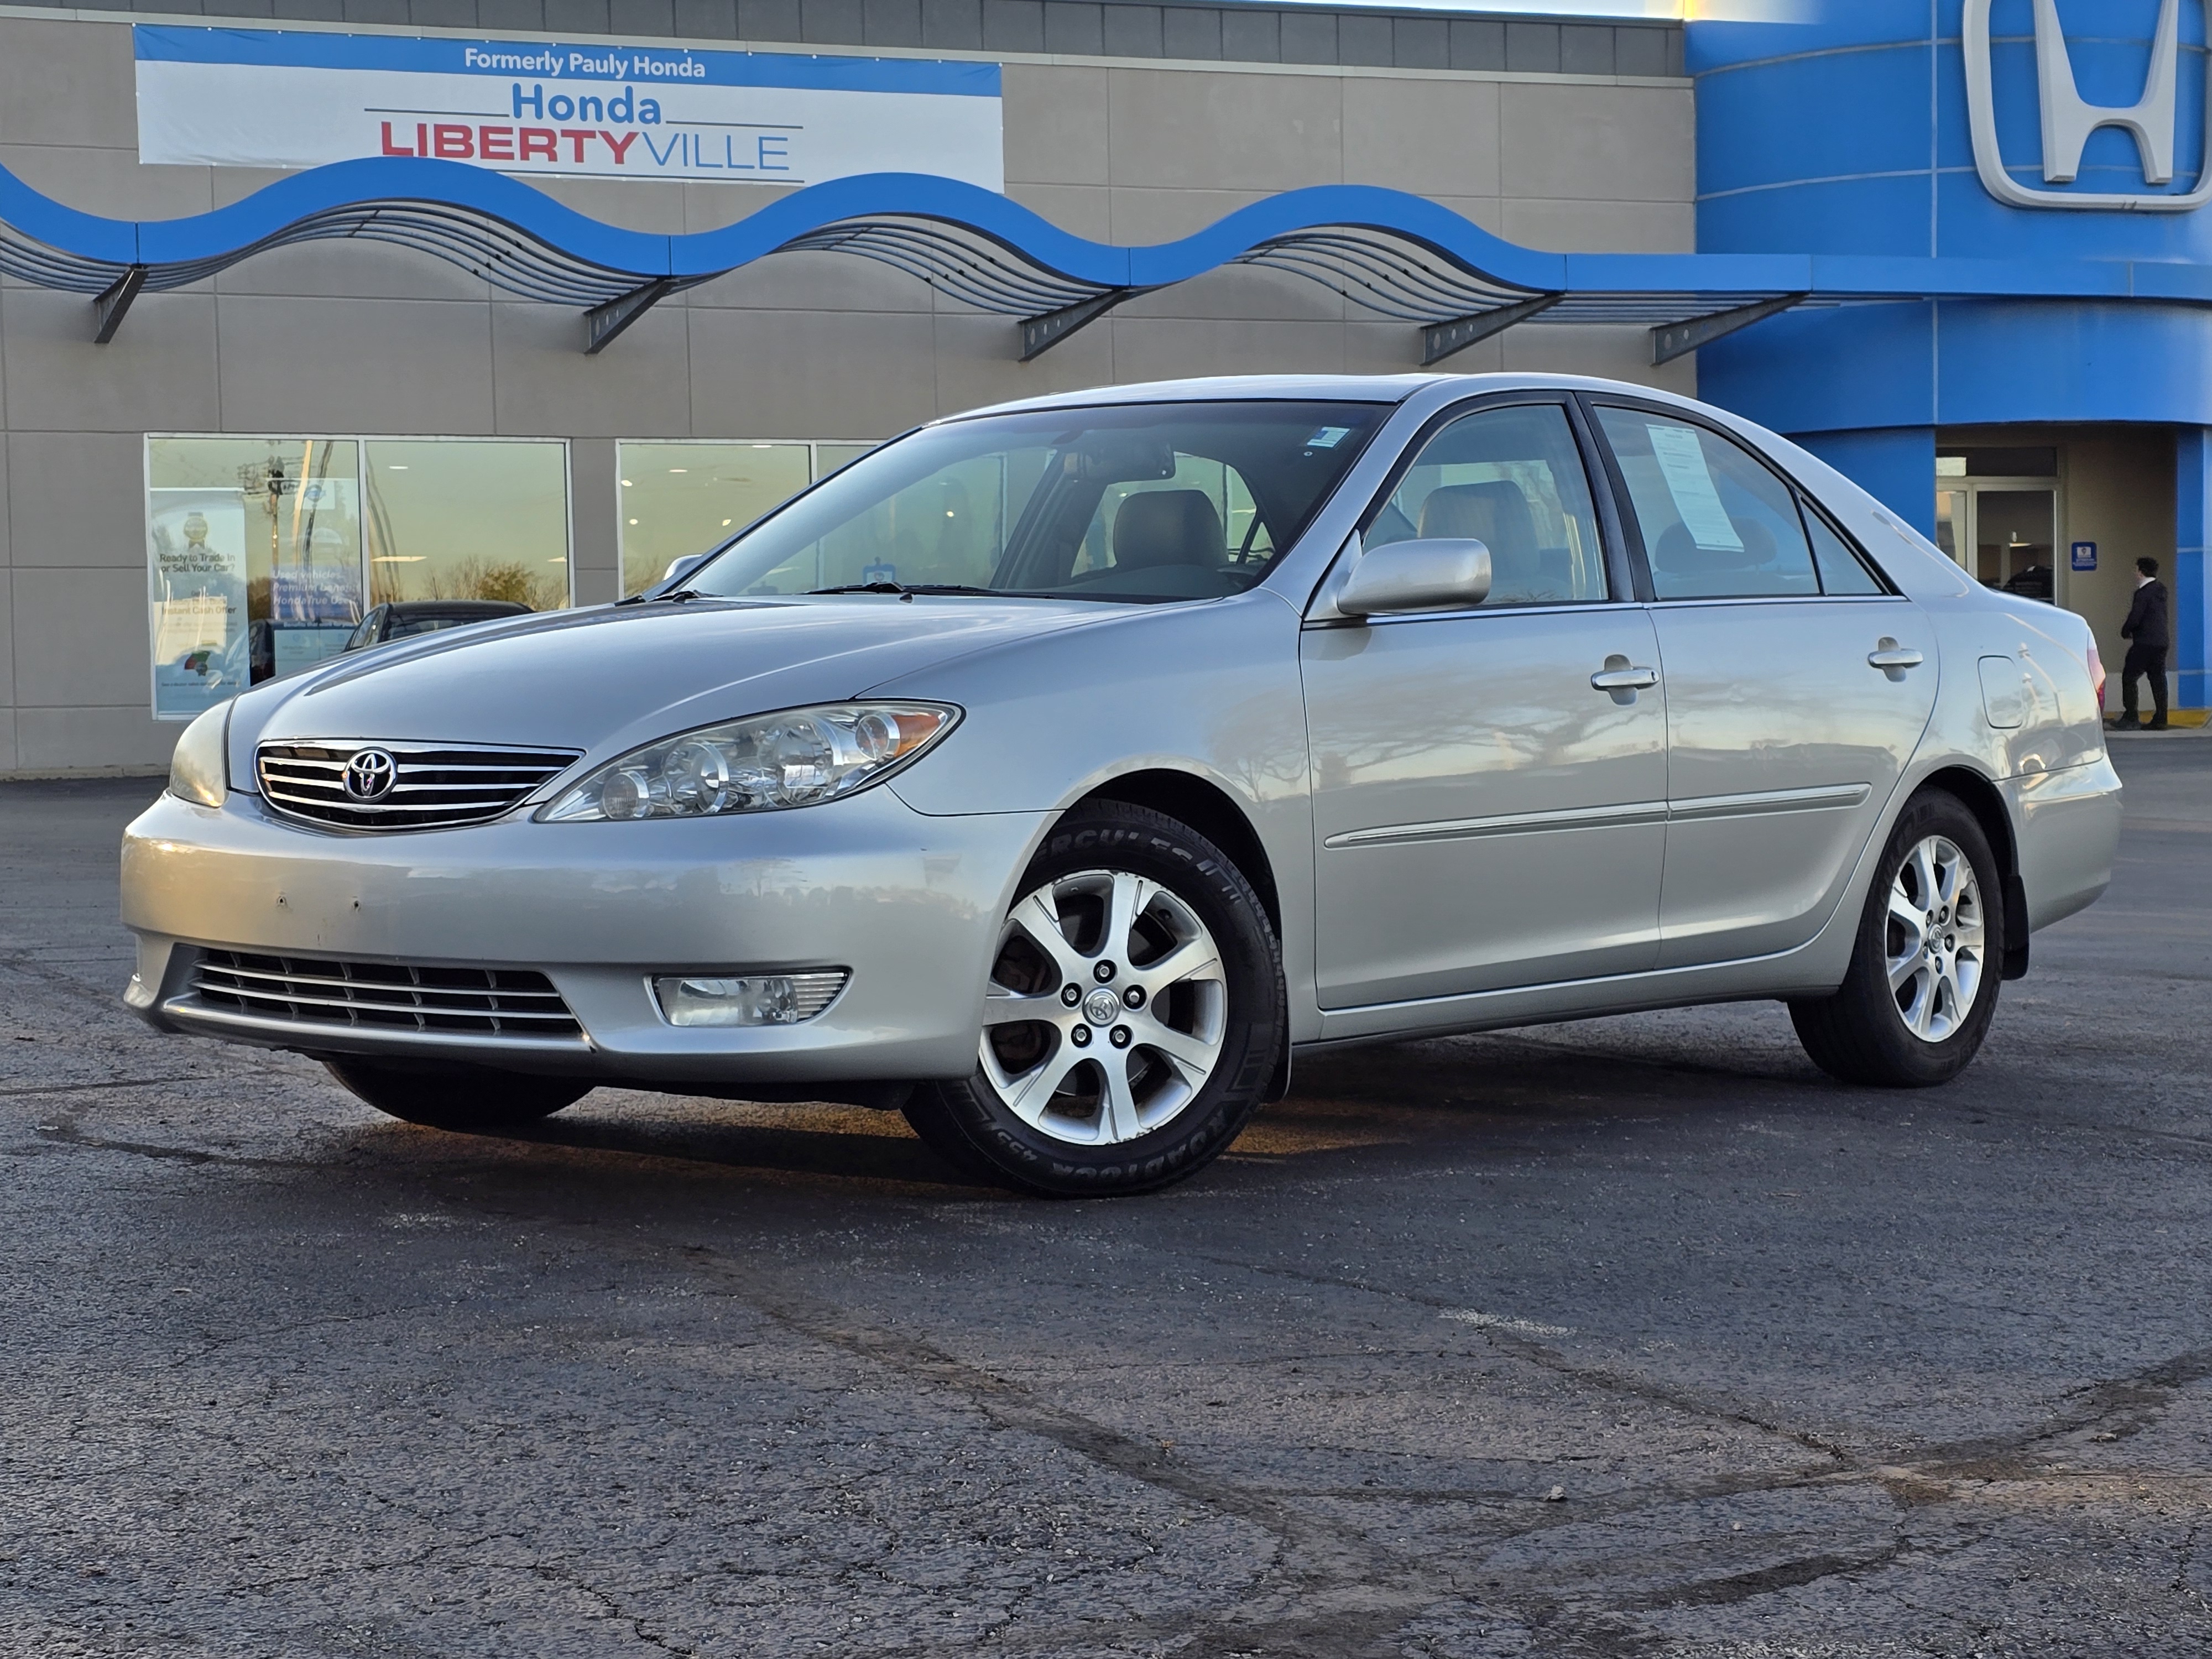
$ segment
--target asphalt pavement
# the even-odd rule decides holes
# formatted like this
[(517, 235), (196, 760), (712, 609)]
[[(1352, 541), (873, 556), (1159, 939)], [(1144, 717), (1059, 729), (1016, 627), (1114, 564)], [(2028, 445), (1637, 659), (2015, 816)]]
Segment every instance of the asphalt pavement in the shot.
[(302, 1060), (153, 1035), (119, 1007), (129, 944), (115, 920), (115, 838), (154, 781), (0, 786), (0, 1653), (13, 1656), (889, 1655), (1604, 1656), (2187, 1656), (2212, 1650), (2212, 738), (2116, 740), (2130, 812), (2115, 887), (2100, 906), (2036, 938), (2033, 974), (2008, 986), (1984, 1056), (1952, 1087), (1905, 1094), (1844, 1088), (1814, 1072), (1773, 1004), (1646, 1016), (1347, 1053), (1300, 1066), (1295, 1092), (1196, 1181), (1133, 1202), (1040, 1203), (961, 1185), (890, 1115), (599, 1092), (526, 1137), (454, 1137), (380, 1119)]

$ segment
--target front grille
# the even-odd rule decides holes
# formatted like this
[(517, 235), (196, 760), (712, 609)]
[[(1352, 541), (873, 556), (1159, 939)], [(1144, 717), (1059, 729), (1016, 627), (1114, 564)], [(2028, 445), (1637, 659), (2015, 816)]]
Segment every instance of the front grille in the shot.
[[(329, 741), (263, 744), (257, 757), (262, 795), (274, 811), (289, 817), (331, 828), (383, 832), (453, 827), (490, 821), (507, 812), (579, 758), (576, 751), (455, 744)], [(367, 796), (349, 792), (349, 768), (356, 757), (380, 755), (389, 760), (389, 786)], [(372, 782), (383, 782), (383, 767), (377, 763), (368, 772)]]
[(209, 1009), (312, 1025), (549, 1039), (580, 1038), (582, 1028), (545, 975), (532, 970), (368, 963), (210, 951), (195, 965), (191, 989)]

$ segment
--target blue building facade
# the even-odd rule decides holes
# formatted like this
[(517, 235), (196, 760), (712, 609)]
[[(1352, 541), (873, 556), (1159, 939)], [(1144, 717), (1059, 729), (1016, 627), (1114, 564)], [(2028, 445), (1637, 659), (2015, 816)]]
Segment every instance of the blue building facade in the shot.
[[(1833, 0), (1811, 22), (1692, 25), (1686, 53), (1697, 87), (1700, 254), (1799, 254), (1999, 262), (2021, 272), (2082, 262), (2200, 270), (2212, 264), (2206, 0)], [(2177, 602), (2172, 669), (2180, 707), (2204, 708), (2209, 692), (2207, 546), (2212, 544), (2212, 310), (2179, 299), (2136, 297), (2134, 281), (2115, 281), (2112, 298), (1939, 298), (1798, 307), (1709, 345), (1700, 353), (1700, 393), (1795, 437), (1870, 488), (1984, 580), (2051, 594), (2093, 618), (2110, 660), (2140, 555), (2159, 557)]]

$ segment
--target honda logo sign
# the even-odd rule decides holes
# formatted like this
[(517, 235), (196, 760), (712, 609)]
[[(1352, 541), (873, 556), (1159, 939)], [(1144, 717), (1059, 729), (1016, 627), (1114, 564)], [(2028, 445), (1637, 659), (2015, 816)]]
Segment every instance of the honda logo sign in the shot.
[[(2162, 0), (2142, 95), (2131, 106), (2090, 104), (2081, 96), (2055, 0), (2034, 0), (2035, 45), (2039, 93), (2043, 175), (2046, 185), (2070, 184), (2077, 177), (2088, 139), (2100, 128), (2118, 127), (2134, 138), (2146, 186), (2165, 185), (2174, 179), (2178, 132), (2180, 0)], [(2193, 210), (2212, 200), (2212, 87), (2208, 87), (2206, 143), (2195, 186), (2185, 193), (2093, 192), (2036, 188), (2022, 185), (2008, 173), (1998, 143), (1990, 22), (1993, 0), (1965, 0), (1963, 38), (1968, 109), (1977, 168), (1984, 187), (1999, 200), (2022, 208), (2175, 212)]]

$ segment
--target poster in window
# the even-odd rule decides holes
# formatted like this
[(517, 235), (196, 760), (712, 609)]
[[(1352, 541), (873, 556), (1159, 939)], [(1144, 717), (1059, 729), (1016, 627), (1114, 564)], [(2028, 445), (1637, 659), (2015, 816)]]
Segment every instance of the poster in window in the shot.
[(246, 514), (235, 489), (156, 489), (150, 493), (149, 557), (154, 713), (158, 719), (188, 719), (246, 689), (249, 678), (246, 612)]

